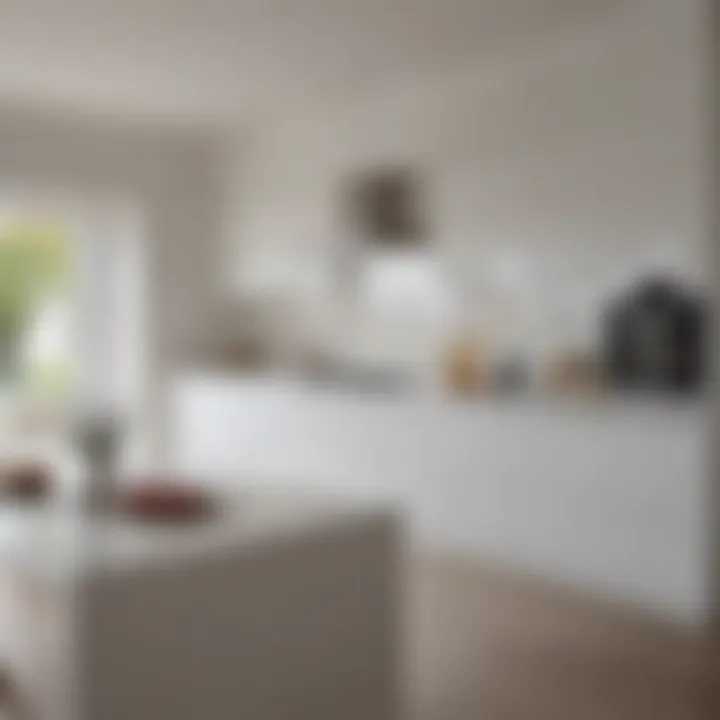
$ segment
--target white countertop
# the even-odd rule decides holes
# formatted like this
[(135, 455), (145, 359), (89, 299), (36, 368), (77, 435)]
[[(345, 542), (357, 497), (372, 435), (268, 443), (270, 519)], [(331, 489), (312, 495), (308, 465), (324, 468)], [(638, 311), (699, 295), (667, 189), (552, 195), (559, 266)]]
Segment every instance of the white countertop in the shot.
[(242, 391), (247, 394), (260, 397), (309, 398), (335, 403), (353, 403), (361, 406), (366, 404), (411, 408), (415, 411), (424, 409), (457, 412), (540, 414), (581, 414), (598, 417), (613, 413), (643, 416), (652, 415), (699, 415), (707, 411), (707, 403), (701, 395), (665, 395), (637, 392), (609, 392), (598, 396), (588, 395), (555, 395), (532, 390), (510, 394), (481, 393), (474, 397), (457, 398), (437, 388), (429, 390), (366, 391), (339, 383), (313, 381), (293, 376), (244, 375), (227, 372), (212, 372), (203, 374), (190, 374), (181, 378), (175, 387), (180, 393), (193, 392), (197, 389)]
[(0, 510), (0, 556), (17, 571), (50, 580), (69, 582), (84, 572), (121, 570), (144, 565), (157, 565), (202, 558), (210, 554), (240, 547), (257, 548), (336, 528), (343, 524), (372, 521), (381, 511), (379, 506), (341, 503), (303, 493), (250, 492), (228, 494), (217, 515), (197, 521), (177, 523), (131, 520), (115, 517), (99, 518), (68, 507), (20, 508), (8, 507)]

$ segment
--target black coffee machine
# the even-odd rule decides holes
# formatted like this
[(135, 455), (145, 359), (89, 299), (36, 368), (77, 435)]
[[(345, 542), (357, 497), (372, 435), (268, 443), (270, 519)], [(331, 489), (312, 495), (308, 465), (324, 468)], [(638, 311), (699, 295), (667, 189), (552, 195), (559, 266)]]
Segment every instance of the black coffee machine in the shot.
[(610, 303), (604, 315), (603, 332), (603, 364), (607, 382), (611, 387), (621, 390), (640, 390), (673, 393), (690, 393), (699, 389), (705, 374), (705, 343), (708, 327), (708, 310), (699, 296), (671, 278), (655, 277), (642, 281)]

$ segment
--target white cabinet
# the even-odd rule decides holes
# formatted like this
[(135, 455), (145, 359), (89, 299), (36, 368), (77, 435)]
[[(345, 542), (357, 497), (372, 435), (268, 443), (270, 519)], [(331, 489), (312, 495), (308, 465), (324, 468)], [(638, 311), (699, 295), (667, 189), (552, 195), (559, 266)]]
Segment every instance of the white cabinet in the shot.
[(398, 499), (409, 512), (419, 543), (484, 556), (612, 595), (695, 623), (706, 611), (705, 546), (706, 419), (698, 406), (610, 402), (604, 405), (508, 403), (455, 404), (437, 399), (392, 397), (378, 398), (326, 393), (299, 384), (197, 376), (179, 381), (174, 398), (174, 461), (180, 468), (200, 477), (209, 474), (273, 485), (309, 485), (335, 493)]

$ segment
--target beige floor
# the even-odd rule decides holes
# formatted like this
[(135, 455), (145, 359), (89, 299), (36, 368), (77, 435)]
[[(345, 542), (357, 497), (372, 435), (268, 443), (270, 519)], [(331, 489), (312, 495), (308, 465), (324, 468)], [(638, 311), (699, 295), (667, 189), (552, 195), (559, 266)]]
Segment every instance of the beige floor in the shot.
[(720, 664), (709, 640), (692, 636), (647, 617), (537, 582), (485, 568), (473, 561), (443, 558), (418, 560), (411, 573), (410, 672), (412, 677), (410, 717), (422, 720), (694, 720), (719, 719)]
[(709, 639), (691, 636), (656, 620), (523, 577), (483, 566), (475, 560), (442, 557), (415, 559), (408, 575), (408, 669), (410, 678), (408, 720), (720, 720), (720, 656)]

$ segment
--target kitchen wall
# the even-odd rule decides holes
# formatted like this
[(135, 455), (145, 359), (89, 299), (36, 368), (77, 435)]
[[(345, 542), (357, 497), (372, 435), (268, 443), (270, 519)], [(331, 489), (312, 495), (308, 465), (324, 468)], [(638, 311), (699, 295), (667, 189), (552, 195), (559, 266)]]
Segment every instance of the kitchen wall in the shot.
[(377, 165), (398, 164), (417, 170), (426, 186), (426, 205), (433, 247), (434, 285), (441, 283), (454, 322), (472, 322), (497, 344), (519, 342), (535, 353), (560, 345), (593, 343), (598, 302), (609, 292), (646, 270), (669, 268), (695, 283), (705, 281), (703, 187), (706, 154), (702, 1), (629, 0), (601, 19), (535, 38), (534, 42), (474, 65), (410, 79), (402, 86), (380, 87), (372, 94), (337, 96), (244, 135), (237, 147), (238, 284), (247, 287), (265, 277), (268, 284), (316, 308), (326, 297), (333, 260), (352, 236), (340, 213), (338, 199), (347, 177)]
[[(668, 269), (696, 285), (712, 283), (707, 207), (710, 172), (709, 41), (704, 0), (626, 0), (599, 20), (562, 28), (476, 64), (418, 76), (371, 92), (310, 99), (305, 108), (238, 135), (233, 181), (237, 255), (235, 284), (246, 292), (271, 291), (287, 297), (289, 306), (320, 316), (342, 305), (332, 291), (333, 263), (353, 237), (340, 212), (339, 197), (346, 179), (373, 166), (400, 165), (415, 169), (424, 180), (433, 251), (410, 262), (385, 257), (381, 273), (416, 273), (448, 323), (471, 322), (497, 345), (518, 342), (539, 356), (568, 344), (592, 344), (599, 303), (610, 293), (647, 271)], [(530, 484), (513, 494), (501, 466), (530, 456), (513, 450), (517, 433), (503, 430), (496, 407), (467, 410), (487, 415), (487, 429), (468, 431), (468, 448), (486, 438), (499, 454), (497, 468), (472, 467), (467, 450), (448, 453), (458, 467), (438, 470), (443, 444), (438, 431), (427, 444), (428, 457), (408, 471), (411, 453), (397, 452), (398, 465), (386, 472), (378, 466), (363, 474), (389, 490), (406, 469), (408, 492), (425, 493), (421, 473), (437, 471), (438, 487), (449, 488), (448, 477), (468, 479), (451, 502), (435, 496), (427, 501), (428, 512), (446, 508), (448, 527), (459, 528), (463, 508), (487, 510), (486, 518), (469, 520), (466, 542), (486, 551), (492, 542), (481, 534), (494, 526), (507, 557), (513, 534), (537, 530), (537, 507), (555, 507), (558, 513), (547, 525), (548, 545), (535, 536), (529, 541), (539, 568), (552, 566), (552, 543), (576, 556), (577, 569), (633, 582), (652, 583), (651, 558), (659, 540), (667, 544), (669, 564), (657, 568), (661, 584), (673, 577), (669, 605), (695, 616), (707, 610), (707, 549), (705, 417), (695, 408), (665, 426), (667, 408), (647, 407), (638, 428), (647, 433), (647, 455), (633, 439), (623, 457), (637, 467), (608, 472), (601, 459), (619, 457), (603, 445), (603, 433), (594, 424), (583, 445), (560, 438), (558, 415), (547, 408), (512, 408), (534, 443), (545, 430), (556, 445), (529, 472), (522, 466), (516, 478)], [(350, 452), (334, 434), (377, 432), (384, 451), (388, 441), (378, 419), (362, 415), (376, 411), (375, 398), (364, 405), (342, 397), (321, 401), (338, 405), (338, 416), (358, 412), (358, 421), (332, 421), (333, 443), (324, 437), (303, 476), (316, 477), (330, 447), (338, 448), (338, 463), (326, 472), (334, 480), (340, 467), (364, 470), (361, 460), (389, 457), (353, 438)], [(685, 469), (665, 464), (670, 514), (659, 510), (657, 481), (663, 474), (646, 464), (669, 428), (674, 438), (689, 433)], [(293, 465), (314, 443), (298, 435), (324, 426), (292, 419), (285, 406), (278, 415), (297, 454), (265, 455)], [(244, 402), (235, 404), (259, 439), (246, 442), (242, 457), (230, 457), (237, 446), (229, 441), (227, 461), (250, 464), (247, 448), (258, 464), (265, 437), (275, 441)], [(345, 322), (350, 339), (371, 337), (379, 353), (391, 355), (411, 344), (404, 333), (358, 330)], [(555, 458), (565, 462), (575, 451), (578, 462), (567, 474), (567, 485), (556, 485)], [(606, 426), (616, 432), (635, 410), (619, 404)], [(627, 533), (614, 552), (607, 553), (621, 517), (628, 519)], [(435, 406), (411, 405), (407, 421), (418, 422)], [(455, 428), (446, 418), (439, 425), (453, 444), (459, 438)], [(597, 511), (595, 491), (585, 494), (595, 478), (607, 515)], [(287, 402), (279, 390), (262, 393), (258, 402), (267, 411), (268, 396)], [(502, 508), (489, 498), (515, 498), (518, 506)], [(668, 518), (679, 507), (689, 511), (679, 525)], [(577, 501), (587, 504), (589, 523), (579, 519)], [(222, 457), (215, 445), (202, 459)], [(591, 525), (592, 543), (578, 542)], [(657, 585), (646, 597), (664, 595)], [(467, 501), (479, 487), (476, 503)]]

